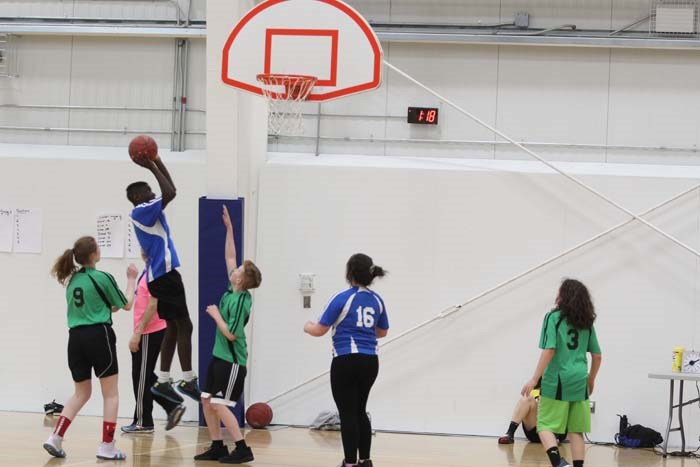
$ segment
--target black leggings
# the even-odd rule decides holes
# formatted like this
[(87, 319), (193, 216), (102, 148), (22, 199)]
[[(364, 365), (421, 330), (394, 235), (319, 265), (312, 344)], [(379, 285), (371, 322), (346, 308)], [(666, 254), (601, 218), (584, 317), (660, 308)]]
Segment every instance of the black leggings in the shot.
[(357, 463), (359, 449), (359, 459), (370, 459), (371, 439), (371, 424), (367, 414), (366, 407), (370, 391), (378, 375), (378, 359), (376, 355), (353, 354), (335, 357), (332, 362), (330, 375), (332, 394), (339, 412), (344, 453), (346, 463), (351, 464)]
[(133, 423), (141, 426), (150, 427), (154, 426), (152, 413), (154, 400), (168, 413), (178, 405), (166, 399), (151, 393), (150, 387), (156, 382), (157, 378), (154, 372), (160, 349), (166, 331), (163, 330), (152, 333), (142, 335), (138, 352), (132, 354), (132, 378), (136, 403), (134, 415)]
[(160, 366), (161, 370), (169, 373), (176, 347), (177, 347), (180, 364), (182, 371), (192, 371), (192, 350), (191, 337), (193, 330), (193, 326), (189, 316), (183, 318), (172, 320), (166, 320), (167, 326), (164, 338), (161, 347), (161, 362)]

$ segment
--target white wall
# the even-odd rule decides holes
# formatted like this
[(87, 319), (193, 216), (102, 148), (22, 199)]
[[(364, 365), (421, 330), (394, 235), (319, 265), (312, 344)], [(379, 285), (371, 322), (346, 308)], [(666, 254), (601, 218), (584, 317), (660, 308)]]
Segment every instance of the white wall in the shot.
[[(0, 0), (0, 16), (7, 17), (24, 17), (78, 18), (123, 19), (156, 20), (168, 20), (175, 21), (177, 17), (175, 5), (167, 0), (65, 0)], [(187, 5), (191, 3), (191, 20), (204, 20), (205, 14), (206, 0), (177, 0), (178, 5), (186, 11)]]
[[(421, 23), (484, 25), (512, 21), (516, 12), (523, 11), (530, 13), (530, 26), (536, 28), (545, 28), (573, 22), (580, 29), (609, 29), (622, 27), (648, 14), (650, 10), (650, 0), (592, 0), (584, 3), (574, 0), (444, 0), (437, 2), (426, 2), (418, 0), (347, 0), (350, 4), (372, 22)], [(645, 30), (646, 24), (637, 29)]]
[[(625, 215), (535, 163), (327, 156), (318, 158), (306, 156), (274, 156), (262, 170), (257, 260), (265, 279), (255, 298), (253, 329), (255, 340), (251, 364), (251, 401), (265, 400), (330, 367), (330, 337), (314, 339), (302, 333), (303, 322), (318, 316), (330, 295), (344, 287), (344, 264), (351, 253), (366, 252), (391, 273), (375, 285), (386, 301), (393, 336), (626, 219)], [(618, 426), (616, 413), (627, 413), (634, 422), (665, 429), (668, 384), (647, 379), (649, 371), (670, 370), (670, 352), (675, 345), (700, 346), (697, 305), (700, 277), (698, 258), (641, 225), (632, 225), (547, 267), (388, 347), (380, 356), (380, 376), (369, 405), (377, 429), (497, 435), (504, 431), (522, 384), (532, 375), (538, 355), (537, 345), (542, 318), (552, 306), (560, 280), (566, 276), (579, 278), (590, 287), (599, 315), (597, 328), (604, 356), (603, 365), (593, 399), (598, 402), (591, 438), (610, 441)], [(567, 164), (561, 166), (633, 211), (638, 213), (700, 182), (700, 170), (688, 167)], [(333, 408), (327, 377), (273, 403), (276, 423), (307, 424), (322, 410)], [(647, 218), (695, 249), (700, 248), (700, 192), (696, 191)], [(312, 310), (302, 310), (298, 287), (298, 273), (316, 272), (317, 287)], [(700, 431), (696, 409), (691, 408), (686, 418), (690, 444)]]
[[(206, 168), (201, 156), (169, 155), (180, 194), (169, 215), (183, 262), (191, 309), (196, 310), (196, 199), (203, 194), (247, 197), (246, 257), (254, 258), (263, 269), (264, 283), (256, 296), (251, 330), (250, 400), (263, 400), (329, 367), (329, 340), (314, 340), (300, 333), (304, 321), (317, 315), (329, 295), (343, 286), (343, 266), (349, 254), (365, 250), (392, 273), (377, 286), (388, 302), (393, 335), (622, 220), (624, 216), (557, 177), (514, 162), (475, 170), (473, 161), (437, 160), (434, 156), (505, 159), (524, 157), (504, 147), (323, 142), (321, 152), (397, 156), (422, 156), (424, 160), (398, 162), (393, 158), (318, 158), (313, 161), (274, 160), (263, 167), (259, 188), (261, 103), (237, 98), (218, 81), (218, 48), (235, 19), (229, 0), (209, 0), (209, 31), (217, 37), (205, 66), (204, 43), (193, 41), (190, 106), (203, 109), (205, 99), (218, 99), (208, 118), (210, 145)], [(698, 259), (638, 225), (562, 261), (385, 350), (371, 408), (377, 428), (496, 435), (503, 431), (520, 387), (534, 367), (540, 319), (551, 305), (560, 278), (576, 275), (590, 285), (600, 313), (599, 332), (605, 359), (597, 394), (598, 412), (594, 417), (594, 438), (608, 440), (618, 425), (614, 413), (626, 412), (637, 422), (663, 428), (667, 386), (647, 380), (648, 371), (668, 368), (671, 347), (697, 345)], [(448, 45), (384, 43), (385, 58), (486, 120), (523, 139), (582, 144), (691, 146), (696, 144), (698, 95), (692, 85), (700, 67), (696, 52)], [(71, 386), (65, 361), (65, 330), (61, 289), (47, 276), (52, 260), (79, 234), (90, 229), (94, 210), (128, 205), (122, 197), (124, 185), (139, 174), (118, 148), (0, 147), (0, 203), (45, 207), (45, 248), (42, 256), (1, 255), (0, 280), (13, 287), (0, 298), (0, 313), (9, 315), (3, 341), (16, 348), (35, 330), (36, 317), (16, 318), (28, 295), (41, 297), (35, 311), (47, 320), (39, 346), (31, 346), (21, 363), (6, 353), (0, 369), (9, 383), (2, 389), (3, 409), (37, 410), (50, 398), (66, 399)], [(0, 86), (1, 103), (75, 105), (167, 105), (172, 86), (172, 41), (160, 39), (22, 38), (20, 42), (20, 78)], [(351, 2), (374, 21), (438, 22), (507, 19), (519, 8), (531, 11), (534, 28), (572, 20), (585, 27), (616, 28), (647, 13), (648, 1), (596, 1), (581, 9), (579, 2), (471, 2), (441, 1), (426, 11), (426, 2), (403, 0), (376, 2)], [(389, 72), (379, 90), (321, 106), (324, 113), (350, 114), (349, 118), (323, 119), (320, 133), (332, 136), (439, 139), (490, 139), (494, 136), (442, 104), (438, 129), (408, 127), (403, 120), (407, 105), (440, 105), (436, 100)], [(700, 176), (690, 168), (680, 167), (680, 176), (663, 167), (621, 169), (610, 163), (596, 175), (583, 168), (585, 179), (637, 212), (697, 182)], [(103, 117), (82, 111), (44, 110), (38, 114), (0, 109), (0, 124), (62, 126), (75, 124), (167, 126), (161, 117), (113, 113)], [(542, 151), (548, 158), (606, 162), (697, 163), (694, 153), (552, 149)], [(277, 423), (308, 423), (319, 410), (333, 406), (326, 380), (273, 404)], [(650, 218), (692, 246), (700, 248), (697, 192)], [(0, 142), (59, 144), (126, 145), (130, 136), (0, 132)], [(297, 290), (299, 272), (315, 272), (319, 281), (313, 312), (302, 311)], [(313, 150), (314, 141), (273, 141), (273, 149)], [(122, 416), (131, 413), (131, 388), (127, 373), (122, 380)], [(9, 2), (48, 14), (49, 1)], [(129, 320), (123, 316), (115, 325), (122, 345), (129, 336)], [(17, 275), (42, 279), (40, 291), (16, 281)], [(126, 262), (105, 260), (103, 267), (119, 276)], [(687, 417), (690, 440), (700, 432), (697, 417)], [(128, 350), (121, 346), (122, 368), (128, 368)], [(119, 17), (118, 10), (83, 13)], [(195, 125), (204, 125), (204, 115), (191, 115)], [(94, 68), (104, 53), (113, 60)], [(309, 136), (315, 132), (314, 119), (308, 119)], [(85, 413), (100, 413), (93, 402)], [(64, 207), (79, 198), (77, 209)]]
[[(0, 253), (0, 318), (4, 324), (0, 330), (0, 340), (3, 344), (0, 359), (0, 377), (4, 382), (0, 391), (0, 410), (41, 412), (43, 404), (54, 399), (63, 403), (72, 393), (73, 386), (66, 358), (67, 333), (64, 289), (49, 274), (54, 260), (81, 235), (94, 235), (96, 213), (104, 209), (130, 213), (130, 206), (123, 193), (127, 184), (140, 179), (147, 180), (156, 190), (157, 182), (128, 160), (125, 150), (95, 147), (67, 148), (46, 146), (0, 145), (0, 206), (43, 208), (43, 248), (41, 254)], [(195, 152), (171, 154), (162, 150), (162, 156), (170, 170), (178, 189), (178, 197), (167, 209), (168, 218), (181, 261), (188, 302), (197, 334), (198, 312), (197, 277), (198, 199), (204, 191), (205, 181), (204, 154)], [(131, 357), (127, 345), (132, 329), (131, 313), (122, 311), (114, 315), (120, 371), (120, 416), (129, 417), (133, 415), (134, 401), (131, 380)], [(115, 275), (121, 287), (125, 287), (125, 269), (130, 260), (141, 266), (141, 260), (102, 259), (98, 267)], [(94, 396), (82, 413), (87, 414), (102, 414), (99, 391), (96, 387)], [(196, 420), (198, 416), (195, 403), (188, 403), (187, 420)], [(194, 346), (193, 361), (197, 361), (198, 349)], [(156, 408), (154, 415), (164, 417), (163, 412)], [(174, 374), (180, 374), (176, 358)]]
[[(385, 59), (458, 105), (517, 140), (537, 143), (575, 145), (579, 147), (551, 146), (531, 146), (548, 159), (579, 161), (678, 164), (698, 164), (697, 142), (700, 117), (694, 110), (700, 102), (700, 95), (693, 85), (700, 73), (700, 54), (696, 51), (650, 50), (556, 47), (501, 46), (393, 42), (383, 44)], [(376, 91), (322, 104), (320, 113), (334, 115), (321, 117), (320, 136), (338, 139), (320, 141), (320, 152), (377, 155), (512, 159), (521, 159), (529, 157), (511, 146), (487, 144), (446, 144), (439, 141), (494, 141), (494, 135), (465, 116), (385, 67), (382, 86)], [(271, 150), (285, 152), (315, 152), (317, 130), (317, 104), (306, 104), (305, 139), (271, 139)], [(406, 124), (407, 106), (440, 107), (439, 125), (435, 127)], [(427, 141), (423, 143), (394, 141), (410, 139)], [(348, 137), (365, 139), (361, 141), (344, 140)], [(667, 148), (686, 148), (681, 151)]]
[[(59, 144), (93, 146), (126, 146), (136, 132), (152, 134), (162, 148), (170, 148), (171, 118), (175, 40), (166, 38), (29, 36), (14, 39), (17, 49), (17, 78), (0, 80), (0, 104), (16, 106), (59, 106), (60, 108), (42, 108), (0, 107), (0, 126), (39, 128), (36, 130), (17, 130), (0, 128), (0, 143)], [(205, 128), (206, 95), (205, 90), (205, 40), (191, 40), (190, 51), (189, 83), (187, 131), (203, 132)], [(186, 139), (187, 148), (200, 149), (205, 146), (205, 135), (191, 133)]]

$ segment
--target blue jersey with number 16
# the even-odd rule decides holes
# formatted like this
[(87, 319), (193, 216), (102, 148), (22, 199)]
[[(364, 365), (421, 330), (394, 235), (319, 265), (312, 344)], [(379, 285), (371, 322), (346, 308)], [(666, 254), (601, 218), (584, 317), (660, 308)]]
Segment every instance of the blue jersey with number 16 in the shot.
[(333, 327), (333, 357), (338, 356), (357, 353), (371, 355), (377, 355), (377, 345), (376, 328), (389, 329), (388, 319), (384, 302), (378, 294), (366, 288), (360, 287), (353, 287), (332, 297), (319, 321), (321, 325)]

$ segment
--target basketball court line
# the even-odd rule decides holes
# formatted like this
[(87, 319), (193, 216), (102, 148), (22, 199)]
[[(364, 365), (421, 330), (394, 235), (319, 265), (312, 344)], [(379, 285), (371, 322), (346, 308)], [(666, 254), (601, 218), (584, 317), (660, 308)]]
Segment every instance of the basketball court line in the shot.
[[(130, 458), (135, 458), (140, 456), (157, 454), (174, 450), (178, 450), (184, 448), (196, 447), (204, 445), (208, 445), (212, 442), (207, 440), (207, 441), (199, 443), (184, 445), (180, 445), (173, 447), (166, 448), (153, 450), (149, 450), (145, 452), (132, 454)], [(61, 467), (70, 467), (80, 465), (93, 464), (96, 462), (122, 462), (124, 461), (110, 460), (103, 460), (95, 458), (90, 460), (81, 461), (73, 463), (61, 464)], [(127, 457), (127, 461), (130, 459)]]

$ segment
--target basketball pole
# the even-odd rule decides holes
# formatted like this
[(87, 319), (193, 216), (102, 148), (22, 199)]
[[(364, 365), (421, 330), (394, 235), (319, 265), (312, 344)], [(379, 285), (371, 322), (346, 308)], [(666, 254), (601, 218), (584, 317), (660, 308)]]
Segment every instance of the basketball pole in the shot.
[[(647, 210), (612, 227), (542, 262), (484, 291), (460, 304), (448, 307), (439, 314), (383, 342), (379, 347), (382, 349), (404, 337), (436, 321), (444, 318), (462, 310), (472, 303), (491, 294), (512, 283), (527, 276), (548, 265), (590, 244), (615, 232), (635, 221), (640, 217), (649, 215), (658, 210), (699, 189), (700, 183), (652, 207)], [(328, 375), (331, 370), (327, 370), (278, 394), (265, 402), (269, 404), (307, 385)]]

